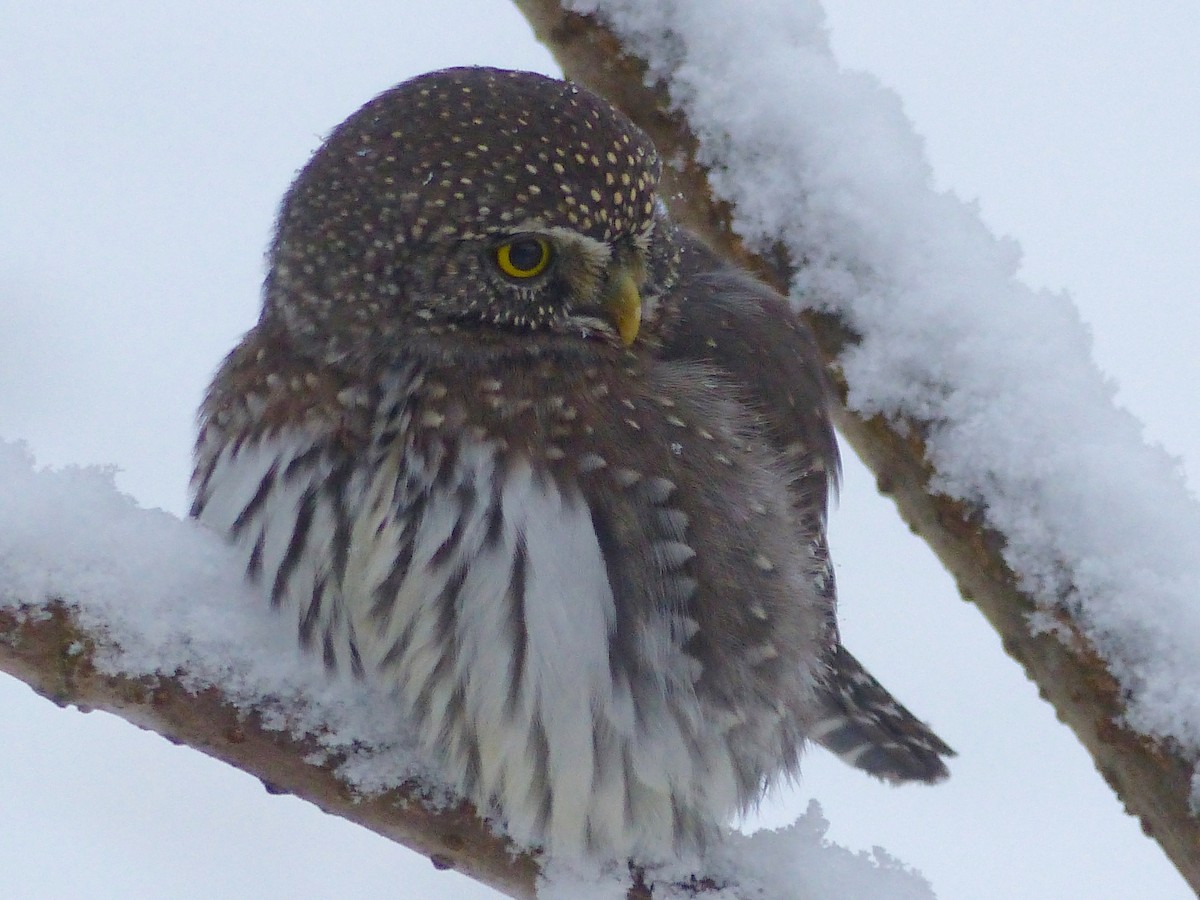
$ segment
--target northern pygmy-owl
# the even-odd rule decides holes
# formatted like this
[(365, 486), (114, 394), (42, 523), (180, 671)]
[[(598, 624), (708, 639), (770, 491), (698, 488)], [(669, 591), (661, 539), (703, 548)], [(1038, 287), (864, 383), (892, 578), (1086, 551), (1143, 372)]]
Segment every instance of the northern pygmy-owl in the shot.
[(272, 603), (327, 666), (382, 684), (403, 704), (450, 783), (485, 811), (499, 811), (515, 838), (560, 852), (656, 858), (697, 847), (780, 778), (795, 774), (805, 740), (814, 740), (873, 775), (892, 781), (941, 779), (949, 748), (884, 690), (840, 644), (824, 530), (828, 489), (839, 468), (825, 378), (810, 336), (779, 295), (720, 261), (693, 236), (673, 225), (656, 193), (661, 161), (647, 136), (610, 105), (580, 87), (526, 72), (464, 67), (421, 76), (382, 93), (333, 131), (287, 192), (279, 214), (261, 319), (220, 367), (201, 410), (192, 513), (232, 538)]

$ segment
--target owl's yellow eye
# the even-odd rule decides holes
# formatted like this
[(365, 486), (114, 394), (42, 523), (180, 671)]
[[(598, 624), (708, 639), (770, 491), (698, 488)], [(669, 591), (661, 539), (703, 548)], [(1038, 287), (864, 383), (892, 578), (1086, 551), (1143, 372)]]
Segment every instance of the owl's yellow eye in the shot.
[(541, 238), (527, 237), (518, 237), (497, 246), (495, 252), (496, 262), (501, 271), (512, 278), (525, 279), (534, 277), (545, 271), (551, 260), (552, 253), (549, 242)]

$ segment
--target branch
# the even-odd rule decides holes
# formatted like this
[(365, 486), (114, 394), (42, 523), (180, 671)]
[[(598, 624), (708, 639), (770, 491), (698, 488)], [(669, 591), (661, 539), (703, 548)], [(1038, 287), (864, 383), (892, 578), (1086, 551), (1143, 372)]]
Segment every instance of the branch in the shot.
[[(74, 706), (84, 712), (101, 710), (222, 761), (258, 778), (270, 794), (290, 794), (310, 802), (326, 813), (344, 818), (429, 858), (435, 868), (455, 870), (518, 900), (535, 900), (543, 862), (541, 850), (522, 849), (500, 835), (464, 800), (453, 806), (430, 800), (424, 787), (413, 780), (391, 790), (365, 795), (354, 790), (336, 773), (344, 757), (330, 753), (312, 737), (300, 738), (265, 723), (262, 715), (237, 707), (218, 687), (191, 689), (185, 671), (171, 676), (140, 677), (102, 672), (95, 663), (98, 646), (107, 642), (102, 626), (82, 627), (74, 611), (61, 600), (43, 604), (0, 609), (0, 670), (28, 684), (35, 692), (60, 706)], [(626, 900), (649, 900), (658, 888), (680, 898), (721, 891), (723, 896), (739, 896), (738, 888), (724, 879), (701, 874), (659, 881), (635, 867)], [(839, 848), (832, 847), (829, 856), (836, 866)]]
[[(1001, 636), (1003, 644), (1091, 754), (1101, 774), (1141, 825), (1161, 846), (1194, 891), (1200, 892), (1200, 822), (1187, 807), (1194, 760), (1177, 748), (1164, 746), (1122, 724), (1123, 705), (1118, 683), (1076, 622), (1060, 614), (1061, 636), (1033, 633), (1027, 619), (1036, 609), (1033, 599), (1018, 588), (1017, 576), (1003, 560), (1004, 536), (983, 525), (983, 510), (935, 493), (929, 487), (933, 473), (921, 438), (931, 423), (912, 420), (864, 419), (844, 406), (847, 388), (833, 363), (858, 339), (842, 321), (832, 315), (811, 313), (806, 314), (844, 402), (836, 412), (838, 428), (876, 477), (880, 492), (890, 496), (909, 527), (927, 542), (957, 582), (962, 595), (976, 605)], [(569, 77), (607, 97), (649, 134), (671, 165), (664, 174), (663, 194), (676, 220), (702, 235), (713, 248), (786, 293), (797, 265), (780, 246), (770, 258), (750, 253), (732, 231), (732, 208), (712, 195), (704, 169), (695, 162), (698, 143), (682, 113), (673, 110), (663, 85), (646, 85), (646, 62), (625, 52), (617, 36), (596, 19), (567, 12), (554, 0), (513, 0)]]
[(36, 692), (61, 706), (73, 705), (84, 711), (104, 710), (177, 743), (187, 745), (259, 778), (270, 793), (292, 793), (327, 812), (354, 822), (428, 857), (437, 869), (453, 868), (516, 899), (533, 900), (539, 865), (533, 852), (521, 852), (495, 834), (468, 803), (442, 809), (426, 803), (415, 782), (368, 798), (353, 792), (335, 773), (337, 758), (318, 765), (310, 761), (319, 748), (313, 740), (301, 740), (265, 727), (259, 715), (238, 710), (215, 687), (194, 693), (184, 686), (182, 673), (174, 677), (140, 678), (103, 674), (92, 663), (98, 636), (83, 631), (68, 608), (58, 602), (48, 607), (26, 607), (16, 612), (0, 609), (0, 669), (29, 684)]

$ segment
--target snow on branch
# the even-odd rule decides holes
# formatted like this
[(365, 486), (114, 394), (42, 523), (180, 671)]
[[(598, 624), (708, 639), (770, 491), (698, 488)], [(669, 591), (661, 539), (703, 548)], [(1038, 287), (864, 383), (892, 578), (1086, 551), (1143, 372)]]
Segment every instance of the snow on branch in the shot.
[(1177, 461), (1143, 442), (1140, 423), (1113, 403), (1114, 390), (1094, 364), (1085, 328), (1067, 297), (1032, 291), (1015, 280), (1020, 250), (988, 233), (973, 210), (953, 195), (935, 193), (921, 147), (896, 98), (867, 76), (839, 69), (829, 48), (822, 11), (814, 0), (781, 0), (747, 7), (733, 0), (645, 3), (638, 0), (514, 0), (569, 76), (610, 98), (650, 134), (671, 164), (663, 193), (674, 214), (727, 255), (774, 283), (806, 311), (843, 395), (838, 425), (913, 530), (927, 541), (1095, 760), (1100, 772), (1194, 888), (1200, 892), (1200, 827), (1195, 766), (1200, 754), (1200, 573), (1200, 507), (1189, 493)]

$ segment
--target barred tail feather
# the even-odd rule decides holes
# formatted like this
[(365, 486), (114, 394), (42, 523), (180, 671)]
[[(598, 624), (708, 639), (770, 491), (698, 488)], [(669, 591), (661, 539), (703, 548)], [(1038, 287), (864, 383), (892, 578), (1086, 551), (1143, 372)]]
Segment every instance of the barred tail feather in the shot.
[(834, 653), (829, 680), (822, 694), (823, 717), (810, 734), (811, 738), (849, 764), (883, 780), (895, 783), (914, 781), (934, 783), (946, 778), (949, 773), (942, 758), (955, 756), (954, 751), (902, 705), (840, 644)]

